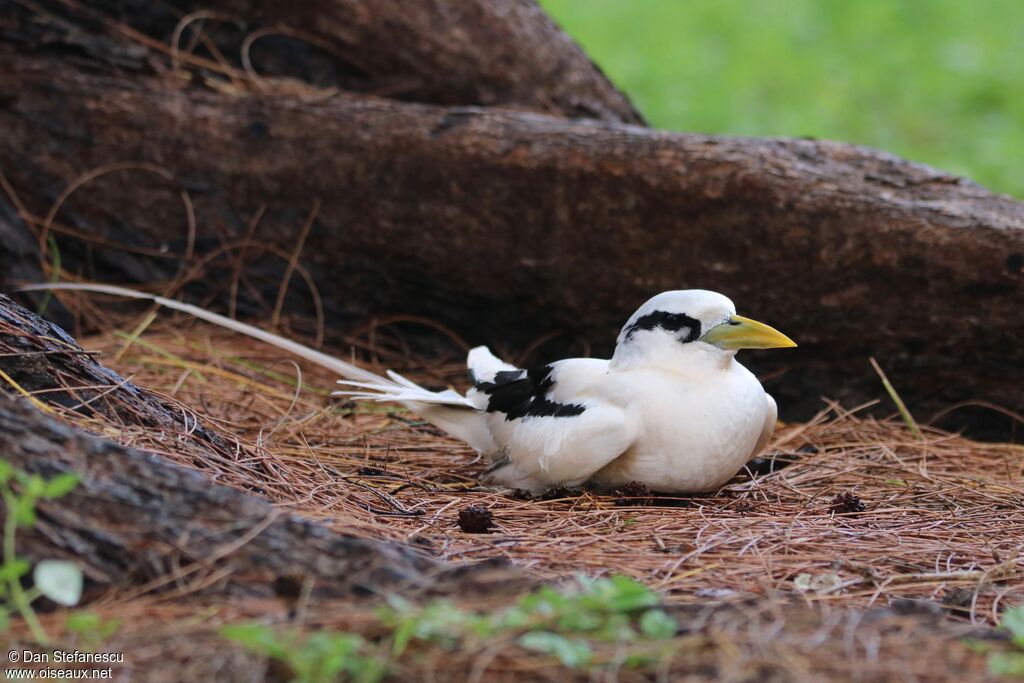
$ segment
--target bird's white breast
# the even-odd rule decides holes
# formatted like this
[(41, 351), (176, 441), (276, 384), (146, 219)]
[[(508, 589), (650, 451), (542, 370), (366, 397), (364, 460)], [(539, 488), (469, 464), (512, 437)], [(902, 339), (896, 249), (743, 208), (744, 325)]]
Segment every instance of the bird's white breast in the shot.
[(752, 454), (765, 424), (769, 408), (767, 397), (756, 377), (738, 362), (732, 361), (725, 366), (707, 367), (677, 373), (642, 368), (610, 373), (607, 379), (610, 390), (619, 392), (632, 419), (637, 422), (637, 438), (630, 449), (596, 474), (593, 481), (602, 486), (613, 487), (633, 481), (648, 482), (655, 490), (681, 493), (709, 490), (722, 485), (739, 471)]

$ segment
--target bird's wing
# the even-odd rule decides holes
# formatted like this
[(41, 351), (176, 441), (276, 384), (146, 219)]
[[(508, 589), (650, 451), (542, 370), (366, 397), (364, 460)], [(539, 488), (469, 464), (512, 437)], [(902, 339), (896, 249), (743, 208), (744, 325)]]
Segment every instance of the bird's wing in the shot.
[(485, 397), (488, 422), (500, 454), (490, 472), (492, 478), (511, 487), (538, 490), (552, 487), (581, 485), (631, 446), (636, 436), (637, 426), (624, 410), (602, 395), (602, 381), (607, 369), (607, 361), (588, 359), (573, 359), (526, 371), (516, 378), (509, 372), (504, 381), (479, 384), (475, 390), (477, 397)]
[(485, 388), (492, 387), (507, 387), (515, 386), (518, 381), (527, 375), (527, 370), (518, 368), (497, 358), (486, 346), (479, 346), (470, 350), (467, 357), (467, 367), (473, 387), (467, 394), (467, 399), (473, 403), (479, 410), (486, 410), (489, 402), (489, 396)]
[(494, 382), (496, 377), (499, 373), (522, 372), (520, 368), (499, 359), (485, 346), (479, 346), (470, 350), (467, 357), (467, 365), (471, 382), (475, 385), (484, 382)]
[(571, 487), (582, 485), (601, 469), (627, 451), (635, 440), (636, 426), (619, 407), (591, 404), (583, 414), (563, 419), (549, 417), (524, 419), (513, 428), (502, 458), (496, 461), (489, 473), (491, 478), (511, 487), (535, 491), (564, 486)]

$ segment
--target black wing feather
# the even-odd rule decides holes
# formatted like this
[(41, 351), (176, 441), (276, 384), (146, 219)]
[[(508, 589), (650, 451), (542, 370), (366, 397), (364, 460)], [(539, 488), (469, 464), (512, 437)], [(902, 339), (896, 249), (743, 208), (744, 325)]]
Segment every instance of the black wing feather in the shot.
[(497, 412), (504, 413), (507, 421), (527, 417), (570, 417), (583, 413), (586, 409), (584, 405), (558, 403), (549, 399), (548, 394), (555, 383), (552, 376), (553, 366), (548, 365), (528, 370), (503, 371), (496, 373), (493, 382), (479, 382), (475, 387), (489, 397), (486, 412)]

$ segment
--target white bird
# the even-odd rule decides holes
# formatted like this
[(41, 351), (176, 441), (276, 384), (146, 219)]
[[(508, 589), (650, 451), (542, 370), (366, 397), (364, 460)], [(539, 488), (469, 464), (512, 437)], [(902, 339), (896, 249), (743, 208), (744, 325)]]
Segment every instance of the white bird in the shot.
[(789, 348), (797, 345), (782, 333), (762, 323), (737, 315), (733, 303), (721, 294), (704, 290), (667, 291), (650, 299), (633, 314), (620, 331), (612, 359), (571, 358), (533, 369), (520, 369), (498, 359), (483, 345), (470, 350), (467, 363), (473, 386), (464, 396), (453, 390), (430, 391), (389, 370), (386, 378), (260, 329), (191, 305), (119, 287), (73, 284), (39, 284), (22, 289), (62, 289), (91, 291), (148, 299), (267, 342), (340, 374), (346, 388), (334, 393), (358, 399), (397, 402), (489, 458), (487, 478), (501, 484), (533, 492), (589, 484), (608, 490), (634, 481), (665, 493), (692, 493), (716, 489), (728, 481), (769, 442), (777, 420), (776, 404), (754, 375), (734, 358), (739, 349)]

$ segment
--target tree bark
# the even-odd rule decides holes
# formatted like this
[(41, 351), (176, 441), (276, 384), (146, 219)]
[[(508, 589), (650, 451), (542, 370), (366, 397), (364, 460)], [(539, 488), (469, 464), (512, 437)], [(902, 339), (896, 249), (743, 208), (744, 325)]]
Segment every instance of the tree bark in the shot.
[[(617, 328), (640, 302), (664, 288), (703, 287), (728, 293), (743, 312), (773, 323), (798, 340), (799, 351), (745, 354), (779, 400), (787, 420), (816, 412), (823, 394), (850, 404), (882, 395), (866, 358), (876, 356), (919, 418), (962, 401), (981, 400), (1024, 411), (1024, 348), (1015, 343), (1024, 327), (1024, 205), (964, 180), (869, 149), (833, 142), (715, 137), (661, 133), (618, 123), (563, 119), (498, 109), (430, 105), (296, 87), (279, 79), (185, 86), (180, 78), (148, 76), (152, 55), (134, 55), (121, 33), (101, 32), (72, 60), (20, 23), (11, 31), (28, 49), (0, 49), (0, 167), (34, 220), (36, 242), (44, 225), (56, 236), (64, 271), (109, 282), (174, 281), (184, 259), (212, 299), (251, 225), (260, 249), (276, 249), (279, 267), (256, 266), (249, 291), (273, 302), (287, 259), (312, 212), (314, 222), (303, 253), (333, 325), (372, 314), (410, 313), (435, 317), (474, 341), (513, 351), (554, 330), (588, 337), (596, 353), (608, 352)], [(109, 172), (85, 184), (54, 210), (68, 184), (95, 168)], [(8, 226), (2, 250), (24, 238), (23, 224)], [(1005, 437), (1005, 417), (978, 423)], [(300, 308), (308, 292), (293, 285), (289, 305)], [(52, 42), (67, 51), (75, 33), (65, 31)], [(191, 207), (195, 216), (195, 238), (188, 238)], [(201, 255), (219, 251), (223, 258), (200, 262)]]
[(529, 109), (567, 117), (586, 117), (629, 123), (643, 123), (641, 116), (565, 32), (532, 0), (315, 0), (296, 3), (262, 0), (224, 0), (214, 4), (192, 0), (77, 0), (27, 2), (2, 0), (14, 10), (6, 21), (6, 40), (24, 51), (60, 52), (69, 61), (120, 73), (165, 72), (170, 68), (197, 66), (197, 72), (177, 72), (205, 82), (211, 74), (224, 79), (224, 66), (265, 77), (290, 77), (321, 87), (376, 94), (404, 100), (452, 105), (502, 106)]
[[(183, 416), (179, 408), (157, 398), (100, 364), (60, 327), (19, 306), (7, 296), (0, 294), (0, 369), (19, 387), (29, 393), (40, 393), (43, 401), (91, 416), (97, 414), (109, 421), (161, 430), (190, 431), (194, 422)], [(230, 454), (235, 447), (197, 424), (195, 438), (209, 451), (217, 450), (219, 455)], [(5, 381), (4, 388), (11, 389)]]
[(316, 524), (275, 510), (266, 500), (212, 483), (200, 473), (171, 464), (154, 455), (125, 448), (107, 440), (86, 436), (4, 394), (0, 398), (0, 443), (6, 459), (22, 470), (50, 477), (65, 472), (76, 472), (84, 478), (77, 489), (63, 500), (41, 503), (41, 517), (33, 529), (19, 536), (19, 555), (32, 560), (63, 556), (85, 565), (86, 574), (95, 584), (128, 587), (174, 573), (175, 566), (188, 570), (185, 575), (196, 579), (226, 568), (231, 571), (218, 588), (271, 596), (275, 580), (301, 576), (313, 579), (321, 590), (338, 594), (364, 593), (407, 584), (411, 588), (423, 587), (431, 570), (439, 571), (431, 561), (402, 546), (335, 534)]

